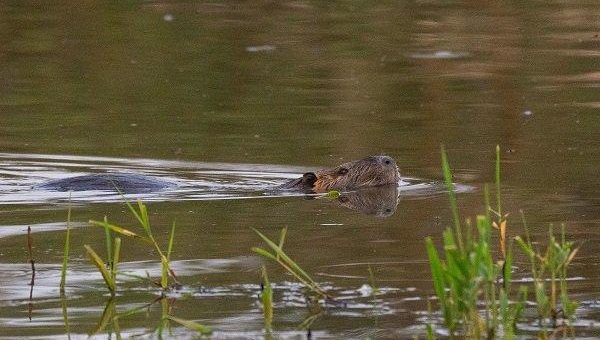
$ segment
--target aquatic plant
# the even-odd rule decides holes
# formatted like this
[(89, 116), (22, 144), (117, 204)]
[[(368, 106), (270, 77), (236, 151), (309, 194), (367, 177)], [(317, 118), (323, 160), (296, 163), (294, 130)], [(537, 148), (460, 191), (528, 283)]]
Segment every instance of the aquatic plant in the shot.
[(66, 282), (66, 274), (68, 263), (68, 259), (70, 251), (70, 233), (71, 225), (70, 227), (71, 219), (71, 205), (68, 209), (67, 220), (67, 227), (66, 231), (64, 248), (63, 255), (63, 260), (61, 270), (60, 293), (62, 295), (64, 295)]
[(252, 247), (251, 250), (264, 257), (280, 264), (283, 268), (291, 274), (307, 288), (312, 292), (322, 298), (330, 299), (331, 298), (307, 273), (283, 251), (283, 247), (287, 231), (287, 228), (283, 228), (280, 233), (279, 244), (277, 244), (268, 238), (256, 229), (252, 228), (271, 249), (274, 252), (272, 253), (262, 248), (256, 247)]
[[(518, 292), (513, 294), (511, 285), (512, 279), (512, 244), (507, 244), (506, 232), (507, 228), (507, 214), (502, 214), (500, 190), (500, 148), (496, 147), (496, 210), (490, 207), (489, 191), (487, 185), (484, 187), (485, 213), (477, 216), (475, 220), (475, 234), (472, 221), (467, 219), (462, 223), (459, 215), (450, 167), (444, 148), (442, 147), (442, 167), (453, 219), (453, 226), (443, 232), (443, 261), (430, 236), (426, 240), (426, 247), (432, 275), (434, 288), (444, 322), (451, 335), (459, 333), (470, 338), (494, 338), (500, 334), (505, 339), (512, 339), (515, 335), (515, 325), (524, 310), (528, 290), (526, 286), (519, 287)], [(530, 259), (539, 317), (556, 319), (560, 313), (570, 320), (574, 314), (576, 303), (570, 300), (567, 293), (567, 267), (577, 252), (577, 248), (573, 249), (573, 243), (565, 241), (564, 228), (560, 242), (553, 236), (552, 227), (549, 232), (548, 246), (543, 254), (535, 251), (526, 228), (526, 240), (516, 236), (515, 240)], [(491, 248), (491, 235), (493, 228), (498, 230), (499, 248), (502, 256), (501, 260), (495, 260)], [(431, 323), (427, 328), (427, 338), (435, 338)], [(550, 296), (547, 295), (546, 282), (550, 283)], [(557, 307), (559, 294), (562, 308)], [(485, 305), (485, 310), (480, 310), (481, 304)]]
[[(142, 240), (153, 247), (159, 255), (161, 263), (161, 277), (158, 285), (164, 290), (169, 289), (170, 287), (180, 285), (175, 274), (170, 265), (170, 258), (173, 248), (173, 243), (176, 226), (173, 222), (171, 229), (166, 251), (163, 251), (153, 235), (146, 205), (140, 201), (137, 202), (138, 211), (130, 202), (126, 201), (127, 206), (139, 223), (145, 234), (145, 236), (140, 235), (128, 229), (109, 223), (105, 217), (104, 221), (89, 220), (91, 224), (103, 227), (105, 231), (107, 240), (111, 239), (110, 238), (110, 232), (117, 233), (126, 236)], [(110, 247), (107, 242), (107, 252), (110, 258)], [(171, 285), (169, 281), (170, 277), (172, 281)]]
[(36, 273), (35, 266), (35, 262), (33, 254), (33, 239), (31, 231), (31, 226), (28, 226), (27, 231), (27, 239), (28, 257), (28, 261), (31, 266), (31, 279), (29, 284), (30, 286), (29, 296), (28, 309), (28, 315), (30, 322), (32, 318), (33, 306), (33, 289), (35, 282), (35, 277)]
[(107, 240), (108, 248), (112, 250), (107, 255), (107, 262), (103, 261), (102, 259), (90, 245), (85, 244), (84, 247), (91, 262), (94, 264), (101, 274), (104, 281), (112, 296), (114, 296), (116, 292), (116, 279), (120, 253), (121, 244), (121, 240), (119, 237), (115, 237), (113, 242), (110, 241), (110, 233), (107, 233)]
[(265, 328), (266, 332), (270, 332), (273, 318), (273, 291), (268, 276), (267, 271), (265, 266), (261, 266), (261, 275), (263, 280), (261, 286), (261, 300), (263, 308), (263, 313)]
[(548, 232), (548, 242), (544, 251), (540, 251), (536, 249), (530, 238), (529, 229), (525, 220), (523, 212), (521, 214), (525, 230), (525, 239), (519, 236), (515, 238), (516, 241), (528, 258), (530, 262), (530, 268), (533, 280), (538, 316), (543, 320), (550, 319), (555, 327), (560, 316), (569, 321), (574, 319), (575, 310), (578, 304), (577, 302), (571, 300), (568, 295), (567, 278), (567, 269), (580, 248), (574, 248), (574, 242), (565, 240), (565, 227), (563, 224), (561, 228), (560, 240), (557, 240), (554, 233), (552, 224)]
[(166, 315), (164, 318), (167, 320), (175, 322), (187, 328), (197, 332), (201, 334), (207, 335), (212, 333), (212, 332), (211, 328), (190, 320), (183, 319), (176, 317), (172, 315)]

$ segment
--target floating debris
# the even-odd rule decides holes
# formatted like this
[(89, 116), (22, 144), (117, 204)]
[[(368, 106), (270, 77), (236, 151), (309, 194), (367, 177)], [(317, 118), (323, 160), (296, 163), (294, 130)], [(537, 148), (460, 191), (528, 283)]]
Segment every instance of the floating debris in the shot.
[(534, 113), (530, 110), (526, 110), (521, 113), (525, 116), (532, 116), (533, 114)]
[(265, 52), (270, 52), (275, 50), (276, 48), (275, 46), (271, 45), (261, 45), (259, 46), (249, 46), (244, 49), (248, 52), (254, 53)]
[(455, 59), (468, 57), (471, 55), (466, 52), (456, 52), (445, 50), (436, 51), (427, 53), (414, 53), (409, 55), (409, 57), (417, 59)]

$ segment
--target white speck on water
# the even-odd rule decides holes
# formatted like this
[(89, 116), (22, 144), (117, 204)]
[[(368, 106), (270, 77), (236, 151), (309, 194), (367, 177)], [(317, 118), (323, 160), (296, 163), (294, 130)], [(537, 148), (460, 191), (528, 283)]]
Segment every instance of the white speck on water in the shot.
[(323, 223), (319, 225), (323, 226), (342, 226), (345, 224), (339, 223)]
[(171, 14), (166, 14), (163, 16), (163, 20), (167, 22), (172, 22), (174, 20), (174, 16)]
[(136, 123), (132, 123), (131, 122), (130, 127), (136, 127), (139, 125)]
[(408, 55), (412, 58), (417, 59), (456, 59), (468, 57), (471, 55), (466, 52), (458, 52), (446, 50), (440, 50), (438, 51), (429, 52), (423, 53), (415, 53)]
[(358, 290), (357, 288), (357, 292), (361, 294), (361, 296), (365, 297), (369, 296), (373, 294), (373, 289), (371, 286), (367, 284), (363, 284)]
[(521, 113), (525, 116), (529, 116), (533, 115), (533, 112), (530, 110), (526, 110)]
[(270, 52), (276, 49), (276, 47), (272, 45), (261, 45), (259, 46), (250, 46), (246, 47), (246, 51), (249, 52), (253, 53), (262, 52)]

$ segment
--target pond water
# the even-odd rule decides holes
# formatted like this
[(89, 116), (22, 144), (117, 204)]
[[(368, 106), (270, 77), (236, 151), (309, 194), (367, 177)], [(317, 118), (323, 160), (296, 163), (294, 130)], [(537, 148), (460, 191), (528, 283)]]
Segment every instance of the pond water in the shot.
[[(122, 336), (152, 334), (166, 307), (176, 316), (212, 326), (215, 338), (261, 338), (265, 336), (260, 300), (260, 266), (264, 261), (249, 249), (263, 244), (251, 227), (275, 239), (281, 227), (288, 227), (287, 252), (343, 303), (328, 304), (319, 315), (308, 309), (300, 286), (277, 266), (266, 264), (275, 292), (274, 336), (305, 338), (308, 332), (299, 328), (306, 319), (317, 314), (310, 326), (312, 338), (410, 338), (423, 335), (429, 296), (434, 295), (423, 240), (430, 235), (439, 243), (443, 229), (452, 222), (446, 196), (441, 186), (440, 145), (446, 146), (459, 188), (458, 201), (464, 217), (483, 211), (483, 184), (493, 181), (496, 144), (502, 148), (503, 209), (509, 213), (509, 237), (523, 233), (518, 210), (524, 210), (535, 238), (543, 243), (549, 224), (566, 224), (567, 236), (581, 247), (569, 272), (570, 291), (579, 304), (575, 333), (582, 337), (600, 337), (600, 85), (600, 7), (596, 1), (459, 4), (433, 1), (395, 2), (294, 1), (208, 2), (97, 2), (45, 4), (25, 1), (4, 3), (0, 15), (0, 317), (1, 338), (65, 338), (64, 308), (71, 338), (107, 337), (106, 329), (97, 333), (105, 309), (122, 313), (135, 307), (143, 311), (118, 319)], [(177, 226), (172, 261), (183, 287), (159, 302), (160, 291), (131, 277), (160, 274), (160, 260), (145, 244), (131, 239), (124, 239), (118, 297), (110, 300), (100, 275), (85, 257), (84, 243), (100, 251), (105, 249), (103, 231), (87, 222), (104, 218), (131, 228), (135, 221), (117, 194), (97, 191), (62, 193), (34, 189), (35, 185), (51, 179), (98, 172), (135, 172), (164, 178), (181, 184), (174, 190), (129, 197), (147, 201), (156, 237), (165, 243), (174, 220)], [(360, 209), (336, 200), (273, 192), (269, 189), (301, 174), (379, 153), (396, 158), (403, 179), (397, 190), (376, 196), (383, 205)], [(60, 301), (58, 287), (68, 207), (72, 207), (72, 246), (65, 301)], [(36, 273), (32, 290), (26, 227), (31, 226)], [(195, 333), (174, 325), (171, 336), (194, 338)], [(520, 323), (522, 335), (536, 334), (536, 324)], [(370, 267), (379, 292), (372, 297)]]

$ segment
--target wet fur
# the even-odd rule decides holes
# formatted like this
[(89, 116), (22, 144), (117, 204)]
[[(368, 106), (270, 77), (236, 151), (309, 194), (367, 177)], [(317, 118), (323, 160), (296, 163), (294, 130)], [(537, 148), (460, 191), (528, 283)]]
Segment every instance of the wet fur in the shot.
[(386, 156), (370, 156), (363, 159), (345, 163), (331, 169), (320, 170), (316, 173), (305, 173), (302, 178), (296, 179), (286, 183), (280, 187), (283, 189), (294, 189), (317, 192), (325, 192), (333, 190), (341, 191), (392, 184), (397, 184), (400, 178), (397, 165), (393, 158)]

